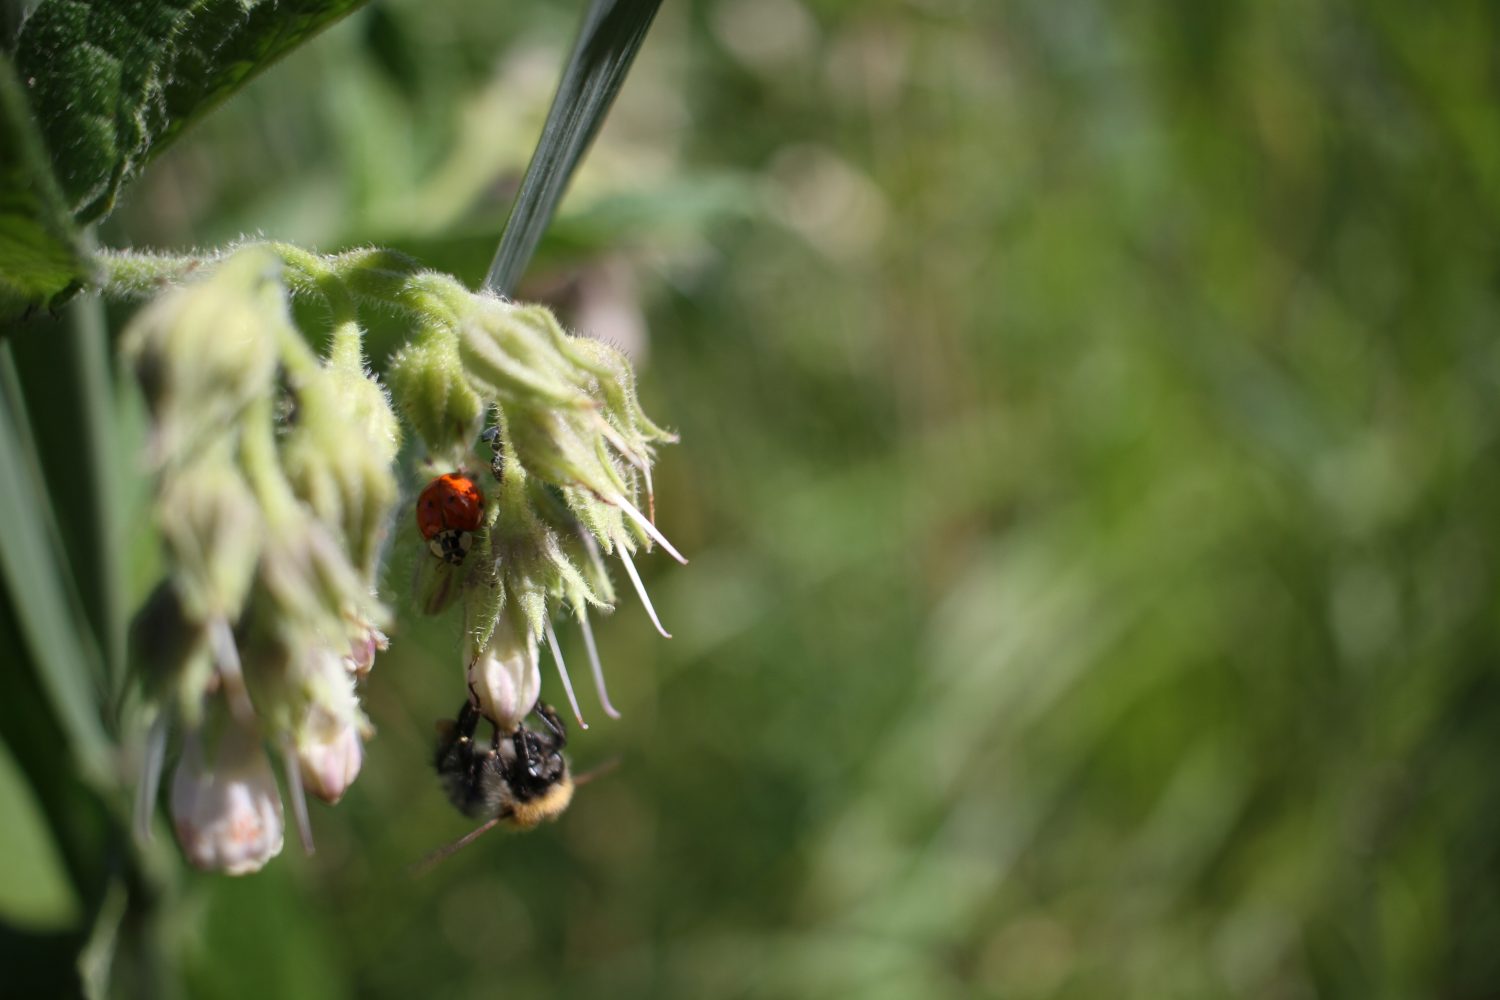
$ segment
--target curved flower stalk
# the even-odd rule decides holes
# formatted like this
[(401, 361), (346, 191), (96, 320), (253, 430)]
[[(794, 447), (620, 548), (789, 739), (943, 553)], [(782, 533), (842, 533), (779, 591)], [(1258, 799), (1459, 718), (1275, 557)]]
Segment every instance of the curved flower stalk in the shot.
[[(583, 722), (552, 623), (566, 609), (580, 624), (601, 703), (613, 717), (587, 610), (612, 611), (616, 597), (605, 560), (617, 557), (656, 627), (666, 636), (632, 559), (656, 544), (686, 562), (654, 524), (650, 475), (656, 446), (676, 438), (644, 416), (628, 360), (612, 347), (566, 334), (548, 310), (469, 291), (450, 277), (421, 270), (401, 255), (367, 249), (325, 258), (282, 244), (260, 244), (208, 259), (108, 255), (109, 291), (160, 294), (132, 323), (123, 344), (152, 412), (150, 460), (156, 479), (156, 517), (166, 545), (168, 575), (136, 621), (136, 646), (157, 721), (140, 802), (150, 809), (168, 719), (185, 731), (185, 761), (208, 724), (206, 705), (222, 706), (243, 738), (260, 740), (278, 750), (304, 844), (311, 848), (303, 791), (337, 802), (358, 773), (371, 729), (356, 692), (385, 641), (388, 611), (375, 596), (397, 495), (398, 410), (417, 434), (433, 471), (461, 470), (483, 481), (484, 513), (457, 563), (422, 554), (416, 604), (430, 614), (461, 602), (466, 628), (462, 681), (477, 705), (502, 731), (513, 731), (537, 703), (541, 644), (549, 647), (579, 722)], [(364, 369), (358, 309), (369, 304), (410, 316), (415, 334), (387, 366), (388, 391)], [(330, 309), (329, 351), (316, 355), (289, 318), (291, 295), (320, 297)], [(225, 870), (250, 870), (228, 850), (203, 846), (221, 827), (197, 821), (194, 861)], [(210, 784), (217, 758), (200, 755), (198, 767)]]

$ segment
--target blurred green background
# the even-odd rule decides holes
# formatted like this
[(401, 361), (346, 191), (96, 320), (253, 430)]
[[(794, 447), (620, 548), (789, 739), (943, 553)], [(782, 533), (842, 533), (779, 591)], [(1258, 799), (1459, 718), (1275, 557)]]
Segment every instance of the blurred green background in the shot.
[[(403, 618), (364, 695), (378, 733), (356, 786), (337, 809), (314, 808), (317, 855), (286, 854), (254, 878), (176, 874), (157, 928), (194, 997), (1489, 997), (1500, 993), (1500, 116), (1500, 8), (1487, 2), (906, 0), (716, 0), (667, 3), (523, 290), (637, 354), (647, 410), (683, 435), (658, 466), (657, 520), (693, 563), (642, 565), (672, 641), (660, 640), (632, 597), (596, 629), (620, 722), (582, 693), (590, 729), (571, 744), (581, 770), (619, 755), (621, 769), (583, 790), (559, 824), (522, 837), (493, 834), (416, 880), (406, 866), (470, 827), (446, 802), (428, 766), (433, 723), (463, 699), (456, 621)], [(327, 249), (388, 244), (479, 284), (551, 95), (579, 14), (576, 3), (377, 0), (267, 73), (154, 164), (99, 233), (104, 245), (179, 248), (262, 234)], [(78, 914), (11, 863), (5, 922), (66, 933)], [(152, 583), (154, 539), (136, 538), (132, 599)], [(409, 588), (398, 546), (387, 589)], [(397, 344), (395, 324), (374, 334), (378, 356)]]

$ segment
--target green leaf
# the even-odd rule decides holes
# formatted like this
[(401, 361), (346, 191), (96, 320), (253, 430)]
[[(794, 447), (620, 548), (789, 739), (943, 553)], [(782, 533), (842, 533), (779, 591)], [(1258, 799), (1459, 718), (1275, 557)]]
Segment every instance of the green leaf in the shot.
[(88, 274), (88, 256), (54, 178), (44, 149), (28, 111), (26, 97), (9, 59), (0, 53), (0, 322), (51, 301)]
[(33, 106), (66, 197), (78, 222), (94, 221), (110, 211), (121, 188), (181, 131), (281, 56), (323, 28), (364, 4), (364, 0), (45, 0), (21, 28), (16, 64), (31, 90)]
[(508, 295), (518, 282), (556, 208), (575, 169), (606, 116), (660, 5), (660, 0), (593, 0), (586, 14), (575, 45), (485, 281), (486, 288)]
[(0, 814), (6, 817), (0, 825), (0, 920), (34, 930), (49, 930), (75, 927), (82, 914), (80, 903), (39, 805), (20, 768), (4, 743), (0, 741)]

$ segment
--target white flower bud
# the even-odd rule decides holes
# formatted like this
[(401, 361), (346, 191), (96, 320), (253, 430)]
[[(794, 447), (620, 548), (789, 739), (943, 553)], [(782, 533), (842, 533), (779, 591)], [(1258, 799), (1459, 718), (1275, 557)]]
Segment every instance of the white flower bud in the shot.
[(293, 708), (295, 722), (292, 737), (306, 791), (331, 804), (336, 803), (360, 772), (363, 756), (361, 732), (368, 725), (361, 712), (354, 686), (354, 676), (348, 668), (348, 657), (333, 649), (314, 648), (301, 657), (297, 683), (299, 708)]
[(362, 765), (363, 751), (358, 727), (352, 723), (338, 724), (337, 720), (313, 706), (297, 741), (297, 753), (305, 788), (311, 794), (330, 804), (336, 804), (358, 775)]
[(389, 646), (389, 639), (381, 630), (373, 626), (361, 625), (359, 633), (351, 641), (349, 654), (344, 657), (344, 664), (348, 671), (359, 681), (363, 681), (372, 669), (377, 653), (386, 650)]
[(282, 806), (271, 765), (257, 734), (233, 723), (227, 724), (207, 759), (201, 731), (188, 732), (173, 782), (170, 805), (177, 837), (186, 857), (199, 869), (237, 875), (255, 872), (282, 850), (284, 835)]
[(516, 629), (508, 614), (501, 613), (488, 645), (470, 660), (467, 673), (468, 684), (477, 697), (481, 714), (492, 721), (502, 732), (513, 732), (533, 709), (539, 697), (541, 685), (537, 642), (528, 629), (523, 632)]

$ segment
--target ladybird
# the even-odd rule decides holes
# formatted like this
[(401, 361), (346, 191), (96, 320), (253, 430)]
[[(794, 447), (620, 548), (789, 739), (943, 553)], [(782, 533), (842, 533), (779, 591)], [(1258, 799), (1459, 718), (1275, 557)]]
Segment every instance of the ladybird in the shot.
[(473, 481), (465, 475), (456, 472), (442, 475), (431, 481), (420, 494), (416, 506), (416, 516), (418, 527), (434, 555), (452, 564), (461, 563), (471, 547), (470, 533), (478, 528), (482, 518), (484, 504), (482, 496)]

